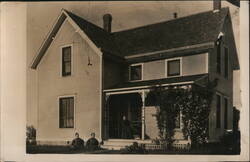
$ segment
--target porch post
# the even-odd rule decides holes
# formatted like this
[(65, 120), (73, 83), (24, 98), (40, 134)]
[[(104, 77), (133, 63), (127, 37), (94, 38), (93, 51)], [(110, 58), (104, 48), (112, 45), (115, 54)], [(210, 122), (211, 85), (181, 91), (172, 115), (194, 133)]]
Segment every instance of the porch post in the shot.
[(105, 98), (104, 113), (104, 139), (108, 139), (109, 135), (109, 100), (110, 94), (105, 94)]
[(146, 139), (145, 138), (145, 101), (147, 93), (144, 91), (143, 90), (141, 94), (142, 104), (142, 140)]

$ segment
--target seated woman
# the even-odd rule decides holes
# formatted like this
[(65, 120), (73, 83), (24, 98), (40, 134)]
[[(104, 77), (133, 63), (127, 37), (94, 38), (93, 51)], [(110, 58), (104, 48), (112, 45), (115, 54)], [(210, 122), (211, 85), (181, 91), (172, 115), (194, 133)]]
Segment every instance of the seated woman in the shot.
[(84, 148), (84, 140), (80, 138), (79, 137), (79, 133), (76, 132), (75, 135), (75, 140), (74, 138), (71, 144), (71, 148), (74, 150), (79, 150)]
[(97, 139), (95, 137), (95, 133), (91, 133), (91, 138), (89, 138), (86, 144), (87, 149), (91, 151), (99, 149), (99, 143)]
[(131, 127), (130, 122), (131, 121), (127, 120), (126, 116), (123, 116), (122, 118), (121, 129), (122, 127), (121, 137), (124, 139), (131, 139), (132, 138)]

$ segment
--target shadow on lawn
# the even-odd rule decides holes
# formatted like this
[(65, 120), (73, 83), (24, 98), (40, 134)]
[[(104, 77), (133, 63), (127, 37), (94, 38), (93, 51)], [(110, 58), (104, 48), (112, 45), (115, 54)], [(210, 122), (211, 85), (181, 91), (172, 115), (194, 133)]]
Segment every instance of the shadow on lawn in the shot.
[(81, 153), (88, 154), (105, 154), (111, 151), (113, 150), (100, 149), (92, 151), (87, 150), (83, 149), (79, 150), (73, 150), (68, 146), (58, 146), (40, 145), (27, 145), (26, 148), (26, 153), (31, 154), (83, 154)]
[(217, 144), (213, 144), (205, 147), (195, 148), (194, 148), (190, 150), (144, 150), (139, 152), (135, 151), (130, 151), (122, 149), (120, 150), (113, 150), (101, 149), (93, 151), (84, 150), (73, 150), (68, 146), (47, 146), (27, 145), (26, 150), (27, 154), (171, 154), (191, 154), (196, 155), (194, 154), (201, 155), (235, 155), (239, 154), (239, 152), (234, 150), (231, 150), (223, 146), (222, 147), (219, 143)]

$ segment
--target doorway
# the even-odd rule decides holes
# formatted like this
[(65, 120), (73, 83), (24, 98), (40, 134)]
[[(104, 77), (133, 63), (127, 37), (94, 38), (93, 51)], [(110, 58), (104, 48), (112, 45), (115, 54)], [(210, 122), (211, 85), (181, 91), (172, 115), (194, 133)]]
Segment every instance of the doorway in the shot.
[(109, 101), (109, 111), (109, 115), (108, 130), (109, 138), (114, 139), (141, 139), (142, 133), (142, 103), (140, 94), (136, 93), (129, 93), (131, 94), (126, 94), (112, 95)]

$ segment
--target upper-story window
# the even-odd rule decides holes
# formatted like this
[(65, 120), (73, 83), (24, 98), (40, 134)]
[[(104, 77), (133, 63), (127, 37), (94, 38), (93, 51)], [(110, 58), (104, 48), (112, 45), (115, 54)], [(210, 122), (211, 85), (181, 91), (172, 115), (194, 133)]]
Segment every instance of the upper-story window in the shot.
[(225, 78), (228, 78), (229, 70), (229, 51), (227, 47), (224, 47), (224, 53), (225, 51), (224, 56), (224, 67), (225, 65), (224, 70), (224, 74)]
[(131, 65), (129, 71), (129, 75), (130, 81), (142, 80), (142, 64), (137, 64), (135, 65)]
[(217, 73), (219, 73), (220, 75), (221, 71), (221, 43), (222, 37), (220, 37), (217, 41), (217, 50), (216, 65)]
[(62, 76), (70, 76), (72, 73), (72, 46), (65, 46), (67, 47), (63, 47), (61, 53), (62, 51)]
[(166, 61), (167, 67), (166, 65), (167, 69), (167, 77), (176, 76), (182, 75), (181, 74), (181, 59), (173, 59), (175, 60), (170, 59), (172, 60), (168, 60)]

